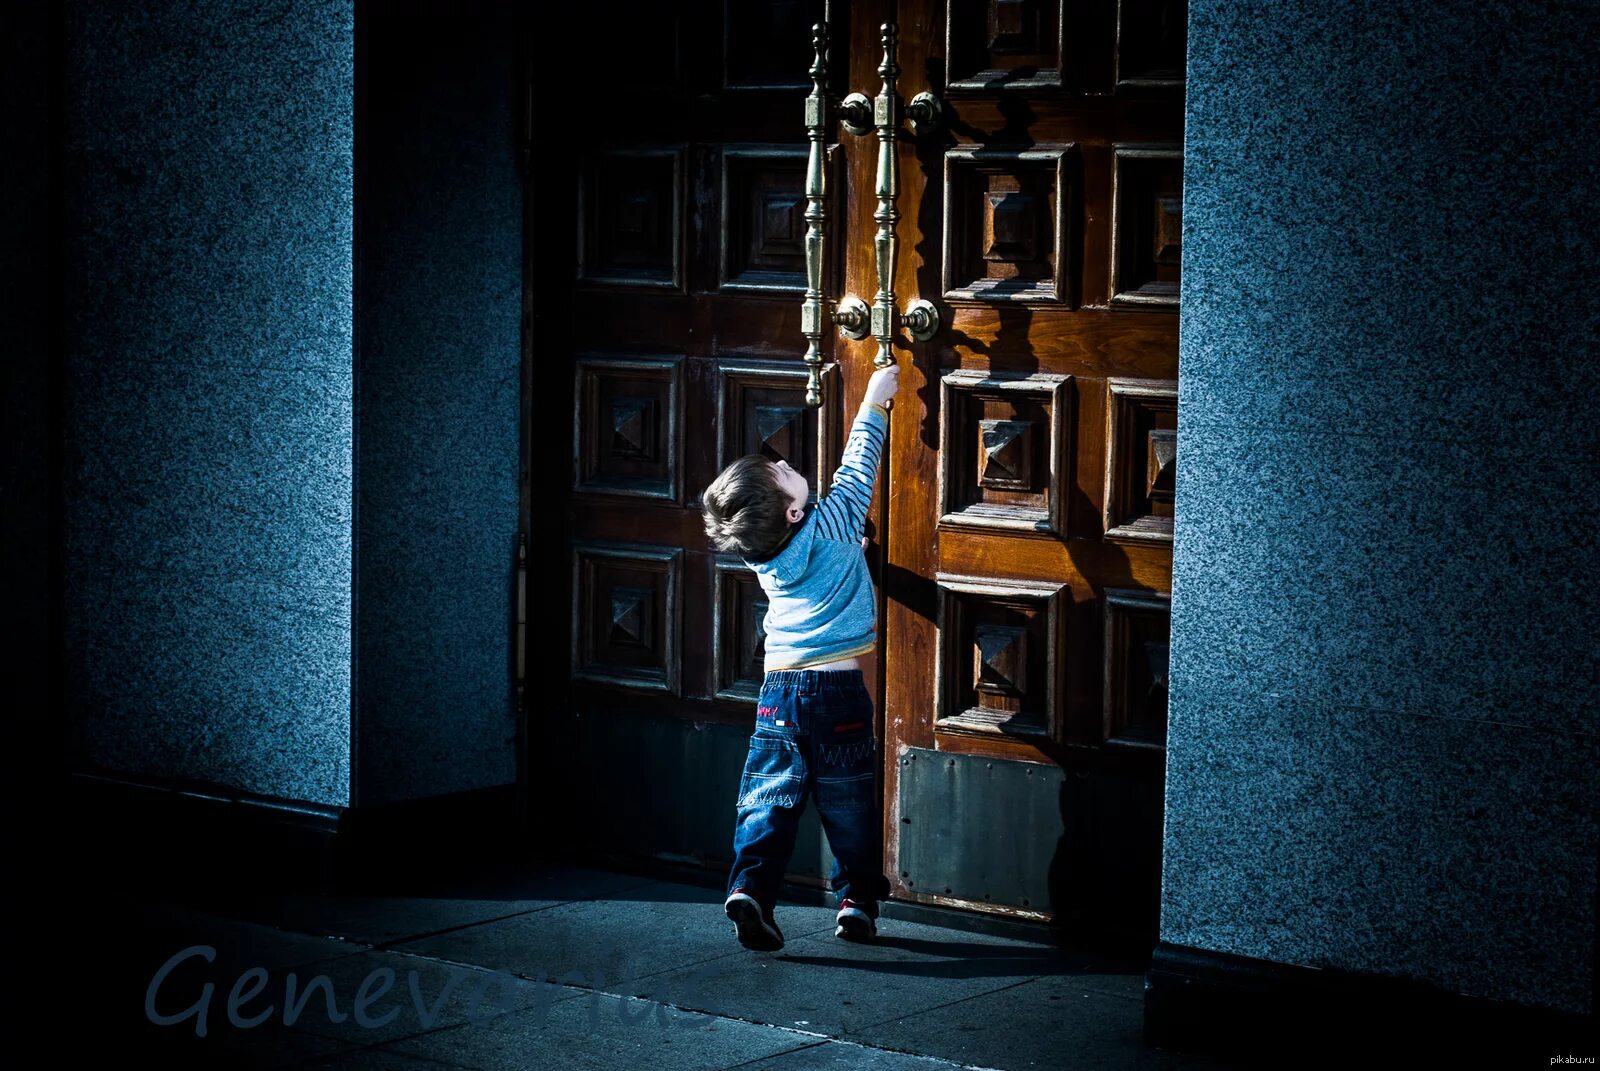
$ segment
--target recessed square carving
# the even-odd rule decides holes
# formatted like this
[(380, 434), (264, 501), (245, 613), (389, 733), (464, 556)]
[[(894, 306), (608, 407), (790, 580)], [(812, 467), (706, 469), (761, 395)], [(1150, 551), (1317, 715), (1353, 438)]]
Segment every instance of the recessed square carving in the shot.
[(1180, 292), (1182, 194), (1182, 152), (1178, 148), (1118, 146), (1114, 150), (1112, 243), (1111, 302), (1122, 304), (1177, 306)]
[(1048, 582), (969, 577), (940, 573), (938, 577), (938, 637), (933, 678), (936, 691), (935, 732), (944, 733), (1058, 738), (1060, 720), (1058, 707), (1063, 691), (1058, 677), (1064, 665), (1064, 638), (1061, 615), (1067, 586)]
[[(759, 4), (741, 0), (727, 0), (724, 6), (724, 86), (731, 89), (794, 89), (810, 91), (811, 85), (807, 75), (813, 58), (811, 26), (826, 21), (825, 0), (765, 0)], [(830, 50), (829, 65), (847, 69), (847, 39), (841, 26)]]
[(597, 285), (683, 289), (682, 257), (684, 161), (682, 148), (614, 150), (585, 157), (580, 171), (578, 277), (583, 282)]
[(771, 460), (785, 459), (791, 467), (807, 476), (815, 499), (826, 493), (826, 459), (831, 458), (837, 422), (838, 366), (826, 363), (822, 371), (824, 406), (819, 410), (805, 405), (806, 367), (798, 362), (746, 361), (725, 360), (719, 363), (721, 385), (718, 394), (718, 471), (739, 457), (760, 452)]
[(619, 458), (654, 460), (660, 456), (657, 428), (660, 422), (660, 407), (655, 397), (626, 395), (613, 395), (611, 409), (613, 435), (611, 445), (613, 455)]
[(979, 421), (980, 444), (978, 454), (978, 483), (981, 488), (1008, 490), (1030, 491), (1033, 486), (1033, 434), (1035, 423), (1023, 420), (985, 419)]
[(1116, 82), (1118, 88), (1180, 88), (1185, 81), (1187, 9), (1186, 0), (1119, 0), (1117, 15)]
[(654, 590), (649, 588), (625, 587), (619, 586), (611, 589), (611, 624), (609, 640), (616, 645), (649, 648), (653, 643)]
[(1026, 304), (1060, 305), (1068, 302), (1072, 290), (1068, 255), (1069, 181), (1065, 161), (1071, 146), (1043, 146), (1027, 150), (961, 149), (946, 152), (943, 284), (945, 300), (958, 303), (1019, 302)]
[(987, 260), (1037, 262), (1041, 227), (1039, 198), (1019, 189), (1003, 189), (987, 192), (988, 209), (984, 221), (983, 258)]
[(1106, 539), (1151, 543), (1172, 543), (1173, 534), (1177, 436), (1177, 385), (1174, 380), (1108, 379), (1105, 500), (1104, 517)]
[(1062, 6), (1059, 0), (950, 0), (946, 23), (947, 87), (952, 90), (993, 89), (1035, 89), (1062, 85)]
[(727, 148), (723, 153), (721, 264), (721, 283), (724, 288), (803, 294), (806, 288), (804, 253), (806, 199), (804, 189), (807, 150), (803, 147), (777, 146), (758, 148)]
[(717, 698), (754, 701), (758, 697), (764, 677), (764, 625), (768, 601), (753, 572), (732, 555), (719, 555), (714, 558), (714, 581), (713, 656)]
[(675, 501), (681, 501), (680, 433), (678, 415), (682, 357), (616, 358), (585, 356), (575, 362), (574, 490), (581, 492), (637, 496)]
[(1071, 471), (1067, 430), (1070, 418), (1070, 376), (1041, 373), (1025, 377), (996, 375), (977, 370), (956, 370), (941, 379), (939, 485), (940, 526), (1061, 534), (1064, 514), (1064, 474)]
[(1027, 628), (1015, 625), (997, 624), (977, 624), (973, 631), (975, 663), (974, 668), (974, 686), (977, 691), (1006, 696), (1023, 696), (1027, 690)]
[(678, 694), (678, 604), (684, 550), (680, 548), (627, 544), (575, 543), (573, 552), (572, 669), (573, 678)]
[(991, 53), (1014, 54), (1031, 54), (1040, 52), (1044, 43), (1042, 31), (1041, 4), (1036, 0), (992, 0), (989, 6), (989, 33), (988, 48)]
[(1104, 686), (1103, 739), (1106, 744), (1145, 749), (1164, 749), (1166, 741), (1171, 604), (1170, 595), (1139, 590), (1107, 589), (1104, 594)]

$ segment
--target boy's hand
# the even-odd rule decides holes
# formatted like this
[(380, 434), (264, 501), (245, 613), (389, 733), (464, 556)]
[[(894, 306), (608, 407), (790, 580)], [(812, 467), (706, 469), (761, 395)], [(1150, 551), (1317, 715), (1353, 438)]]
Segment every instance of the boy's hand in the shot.
[(897, 391), (899, 386), (899, 366), (895, 363), (876, 370), (869, 379), (864, 396), (864, 403), (874, 403), (885, 406)]

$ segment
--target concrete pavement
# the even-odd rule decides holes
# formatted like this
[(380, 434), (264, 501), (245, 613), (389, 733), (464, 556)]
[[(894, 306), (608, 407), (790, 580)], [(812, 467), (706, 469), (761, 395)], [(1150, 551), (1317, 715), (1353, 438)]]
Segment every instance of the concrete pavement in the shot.
[(1070, 953), (1038, 940), (952, 929), (885, 915), (877, 944), (863, 946), (836, 939), (832, 908), (782, 901), (776, 915), (788, 943), (779, 953), (754, 953), (736, 944), (715, 887), (559, 864), (510, 863), (405, 880), (354, 897), (260, 891), (225, 884), (141, 893), (139, 875), (121, 874), (110, 885), (75, 880), (38, 907), (42, 1016), (30, 1020), (67, 1055), (102, 1055), (172, 1067), (249, 1068), (711, 1069), (925, 1071), (960, 1068), (1162, 1071), (1243, 1066), (1204, 1056), (1160, 1050), (1143, 1042), (1141, 965)]

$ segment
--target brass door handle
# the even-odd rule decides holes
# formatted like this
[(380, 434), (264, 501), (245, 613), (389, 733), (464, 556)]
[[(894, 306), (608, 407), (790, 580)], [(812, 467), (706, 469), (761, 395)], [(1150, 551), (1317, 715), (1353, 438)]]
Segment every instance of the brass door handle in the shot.
[[(825, 24), (813, 25), (814, 61), (809, 71), (814, 85), (805, 102), (805, 116), (809, 145), (805, 185), (807, 230), (804, 244), (807, 286), (802, 305), (801, 330), (808, 342), (804, 359), (808, 371), (805, 399), (807, 405), (816, 409), (822, 404), (820, 347), (824, 317), (824, 296), (822, 290), (826, 222), (825, 143), (830, 102), (825, 89), (827, 50), (827, 32)], [(857, 339), (865, 337), (868, 326), (868, 309), (858, 298), (846, 297), (830, 312), (829, 317), (846, 337)], [(853, 96), (839, 105), (842, 119), (847, 125), (860, 119), (860, 102)]]
[[(860, 341), (870, 332), (878, 342), (875, 367), (893, 365), (892, 344), (896, 314), (893, 280), (898, 248), (898, 178), (897, 145), (901, 116), (896, 84), (900, 72), (896, 62), (897, 25), (885, 22), (881, 28), (884, 51), (878, 72), (882, 80), (878, 96), (872, 100), (854, 92), (838, 103), (839, 121), (849, 133), (864, 137), (876, 129), (878, 140), (875, 263), (878, 286), (871, 309), (859, 297), (845, 296), (830, 314), (843, 337)], [(806, 254), (807, 288), (802, 307), (802, 332), (807, 340), (806, 362), (808, 369), (806, 404), (815, 408), (822, 404), (820, 380), (824, 298), (821, 286), (826, 213), (823, 159), (829, 101), (825, 88), (827, 39), (825, 24), (813, 25), (814, 60), (810, 70), (814, 88), (806, 99), (805, 119), (810, 143), (806, 182)], [(915, 341), (927, 341), (940, 329), (938, 308), (924, 298), (909, 303), (903, 320)], [(926, 91), (915, 96), (905, 110), (918, 134), (938, 126), (943, 114), (938, 99)]]
[(804, 358), (808, 371), (805, 399), (807, 405), (816, 409), (822, 404), (821, 388), (822, 276), (825, 219), (824, 144), (828, 100), (825, 91), (827, 35), (825, 25), (820, 23), (813, 26), (814, 60), (809, 72), (814, 85), (805, 102), (805, 120), (810, 142), (805, 183), (807, 232), (804, 245), (807, 277), (807, 287), (802, 306), (802, 332), (808, 341)]

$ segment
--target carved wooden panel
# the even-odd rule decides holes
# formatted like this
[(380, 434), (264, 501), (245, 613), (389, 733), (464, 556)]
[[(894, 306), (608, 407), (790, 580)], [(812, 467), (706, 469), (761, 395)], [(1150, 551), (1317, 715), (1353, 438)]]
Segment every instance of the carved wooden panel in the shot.
[(1104, 510), (1105, 536), (1113, 540), (1172, 543), (1173, 535), (1177, 437), (1177, 385), (1174, 380), (1108, 379), (1105, 506)]
[[(807, 91), (812, 87), (806, 75), (814, 55), (811, 45), (811, 26), (825, 20), (825, 0), (765, 0), (755, 3), (744, 0), (724, 0), (724, 87), (738, 89), (795, 89)], [(843, 37), (831, 49), (830, 66), (842, 68), (846, 60)]]
[(718, 471), (742, 455), (760, 453), (772, 460), (786, 459), (792, 468), (806, 475), (817, 498), (825, 493), (836, 430), (839, 388), (837, 365), (824, 364), (822, 374), (824, 405), (819, 411), (805, 405), (806, 370), (802, 362), (786, 362), (725, 360), (718, 363), (722, 387), (718, 393)]
[(1064, 514), (1065, 474), (1072, 471), (1069, 435), (1071, 399), (1069, 375), (1041, 373), (1023, 377), (986, 373), (980, 370), (956, 370), (941, 378), (939, 480), (939, 526), (1062, 534)]
[(685, 161), (682, 148), (618, 149), (586, 156), (580, 169), (578, 278), (588, 284), (683, 290), (683, 209)]
[(764, 677), (764, 624), (768, 601), (753, 572), (732, 555), (718, 555), (714, 557), (713, 655), (716, 698), (754, 701), (758, 697)]
[(938, 634), (934, 672), (936, 733), (1058, 738), (1064, 643), (1061, 606), (1069, 591), (1063, 583), (959, 576), (938, 573)]
[(628, 5), (625, 19), (609, 19), (605, 28), (606, 52), (605, 77), (617, 87), (632, 90), (665, 89), (680, 84), (682, 72), (680, 36), (684, 13), (678, 4), (642, 3)]
[(1175, 306), (1179, 303), (1181, 250), (1182, 152), (1179, 148), (1119, 145), (1114, 150), (1111, 294), (1112, 303)]
[(1062, 79), (1063, 9), (1059, 0), (950, 0), (946, 22), (946, 85), (951, 89), (1010, 89), (1021, 90), (1060, 86)]
[(572, 668), (573, 678), (679, 694), (679, 597), (684, 549), (633, 544), (575, 542), (573, 555)]
[(1117, 16), (1116, 83), (1119, 89), (1137, 87), (1181, 88), (1185, 82), (1187, 6), (1186, 0), (1119, 0)]
[(1103, 739), (1109, 745), (1162, 750), (1166, 741), (1171, 604), (1170, 595), (1139, 590), (1107, 589), (1104, 594), (1104, 690)]
[(723, 287), (803, 294), (806, 287), (804, 244), (806, 231), (804, 186), (807, 150), (804, 146), (760, 148), (729, 148), (723, 152), (721, 278)]
[(682, 494), (680, 404), (682, 357), (628, 358), (585, 356), (575, 361), (574, 388), (574, 491), (635, 496), (679, 502)]
[(1070, 188), (1066, 160), (1071, 146), (1043, 146), (1025, 150), (955, 149), (945, 154), (944, 251), (942, 281), (945, 300), (957, 303), (1015, 302), (1051, 305), (1069, 304), (1073, 292), (1068, 245)]

